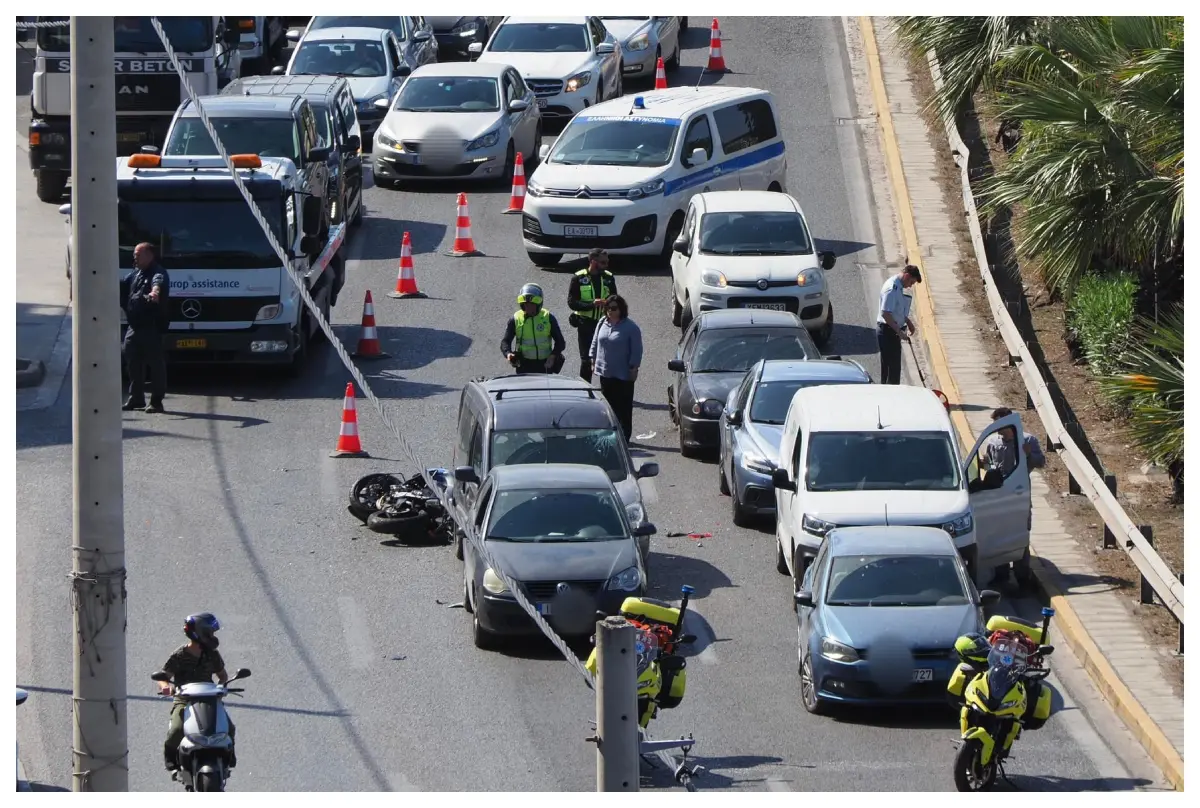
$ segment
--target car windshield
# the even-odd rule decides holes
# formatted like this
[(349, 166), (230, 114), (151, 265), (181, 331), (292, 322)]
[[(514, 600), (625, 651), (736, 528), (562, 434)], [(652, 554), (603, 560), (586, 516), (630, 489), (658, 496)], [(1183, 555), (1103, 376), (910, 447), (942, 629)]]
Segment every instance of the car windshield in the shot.
[(550, 163), (569, 165), (601, 165), (658, 167), (667, 165), (670, 161), (679, 127), (678, 120), (637, 116), (577, 116), (559, 138), (549, 158)]
[(493, 502), (487, 539), (493, 541), (534, 542), (580, 542), (614, 540), (628, 537), (627, 530), (621, 512), (609, 491), (594, 489), (535, 489), (498, 492)]
[(692, 373), (744, 372), (761, 359), (802, 360), (810, 357), (799, 328), (717, 328), (702, 332), (697, 341), (694, 357), (688, 367)]
[(378, 41), (350, 40), (306, 41), (301, 43), (296, 52), (290, 73), (294, 75), (328, 75), (352, 77), (381, 77), (387, 75), (387, 64), (382, 44)]
[[(165, 269), (232, 269), (276, 267), (281, 263), (243, 199), (239, 197), (235, 199), (203, 200), (181, 199), (153, 199), (119, 200), (118, 207), (119, 266), (133, 268), (133, 248), (143, 241), (156, 246), (158, 259)], [(276, 200), (256, 200), (260, 210), (271, 225), (280, 243), (287, 243), (281, 228), (281, 203)]]
[(853, 380), (840, 380), (786, 380), (760, 383), (755, 391), (750, 410), (750, 418), (752, 422), (776, 425), (784, 425), (793, 396), (799, 389), (824, 384), (848, 384), (869, 383), (869, 379)]
[(497, 79), (487, 77), (423, 77), (411, 77), (404, 85), (396, 102), (395, 110), (414, 112), (472, 112), (499, 111), (499, 95)]
[(564, 23), (514, 23), (500, 26), (488, 47), (488, 52), (505, 53), (581, 53), (590, 51), (590, 37), (586, 26), (580, 24)]
[[(215, 40), (211, 17), (166, 16), (158, 18), (175, 52), (185, 55), (207, 51), (215, 46)], [(161, 40), (151, 25), (150, 17), (123, 17), (114, 17), (114, 53), (163, 54), (164, 50)], [(37, 37), (37, 46), (47, 52), (70, 53), (69, 27), (38, 28)], [(64, 17), (36, 17), (40, 21), (56, 21), (69, 19)]]
[(830, 606), (883, 607), (918, 607), (964, 605), (969, 603), (955, 557), (947, 555), (868, 555), (864, 556), (840, 556), (832, 559), (825, 603)]
[(382, 29), (391, 31), (402, 41), (406, 39), (407, 35), (403, 17), (367, 16), (363, 17), (325, 16), (318, 16), (313, 18), (310, 30), (316, 30), (338, 28), (361, 28)]
[(532, 430), (505, 430), (495, 432), (492, 441), (492, 466), (562, 463), (589, 465), (603, 469), (615, 483), (626, 479), (629, 475), (620, 433), (613, 429), (536, 429)]
[(815, 432), (810, 435), (807, 456), (806, 486), (809, 491), (891, 490), (927, 490), (950, 491), (960, 488), (959, 464), (949, 435), (943, 432), (872, 431), (868, 432)]
[[(301, 166), (299, 132), (292, 118), (255, 118), (247, 117), (225, 118), (209, 116), (223, 146), (229, 154), (255, 154), (265, 157), (279, 157), (291, 159), (297, 166)], [(186, 117), (178, 120), (171, 130), (170, 138), (164, 148), (164, 156), (215, 156), (217, 151), (199, 117)]]
[(813, 253), (813, 246), (810, 240), (802, 217), (794, 212), (729, 212), (705, 214), (700, 221), (700, 252), (705, 254), (726, 255), (804, 255)]

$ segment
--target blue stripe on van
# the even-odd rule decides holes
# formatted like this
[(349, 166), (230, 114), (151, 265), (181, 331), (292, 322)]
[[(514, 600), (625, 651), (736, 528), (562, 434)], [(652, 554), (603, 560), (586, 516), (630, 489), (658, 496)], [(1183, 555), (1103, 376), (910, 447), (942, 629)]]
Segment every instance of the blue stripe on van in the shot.
[(784, 142), (780, 139), (777, 143), (738, 155), (721, 163), (708, 166), (697, 172), (666, 182), (664, 190), (665, 197), (710, 181), (716, 176), (716, 169), (720, 168), (723, 173), (742, 170), (766, 161), (783, 155), (785, 151)]

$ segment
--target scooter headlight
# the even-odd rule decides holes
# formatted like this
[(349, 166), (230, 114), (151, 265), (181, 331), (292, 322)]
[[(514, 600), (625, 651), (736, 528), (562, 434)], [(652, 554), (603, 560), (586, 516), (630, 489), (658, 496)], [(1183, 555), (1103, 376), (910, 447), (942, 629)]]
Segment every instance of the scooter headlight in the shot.
[(217, 733), (212, 735), (194, 734), (189, 734), (185, 736), (189, 742), (198, 747), (204, 747), (208, 748), (215, 747), (220, 747), (229, 743), (229, 737), (227, 733)]

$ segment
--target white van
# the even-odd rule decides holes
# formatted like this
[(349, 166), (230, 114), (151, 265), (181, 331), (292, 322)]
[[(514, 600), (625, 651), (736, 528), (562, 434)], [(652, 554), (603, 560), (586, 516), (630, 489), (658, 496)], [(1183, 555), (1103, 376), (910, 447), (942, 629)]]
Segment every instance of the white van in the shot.
[[(947, 410), (933, 392), (922, 387), (881, 385), (831, 385), (800, 389), (792, 399), (781, 438), (780, 465), (771, 476), (776, 492), (777, 570), (799, 582), (826, 535), (832, 528), (868, 525), (902, 525), (938, 527), (950, 534), (979, 586), (989, 582), (993, 568), (1012, 562), (1021, 578), (1028, 572), (1031, 497), (1028, 461), (1022, 450), (1021, 418), (1015, 413), (988, 425), (965, 460)], [(1013, 443), (1014, 462), (981, 475), (979, 460), (985, 441), (1000, 432)]]
[(599, 103), (575, 115), (551, 148), (543, 145), (538, 166), (527, 181), (522, 232), (525, 248), (535, 266), (554, 267), (564, 254), (581, 254), (599, 246), (614, 254), (659, 255), (666, 265), (681, 230), (688, 204), (695, 193), (725, 190), (753, 190), (786, 191), (786, 155), (772, 94), (759, 89), (715, 86), (671, 88)]

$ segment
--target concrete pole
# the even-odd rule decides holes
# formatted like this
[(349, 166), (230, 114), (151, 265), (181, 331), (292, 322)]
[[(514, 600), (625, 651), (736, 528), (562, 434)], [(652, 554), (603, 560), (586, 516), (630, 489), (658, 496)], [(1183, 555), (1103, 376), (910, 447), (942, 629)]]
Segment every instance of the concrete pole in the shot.
[(597, 716), (597, 792), (639, 792), (640, 766), (637, 700), (637, 658), (635, 649), (637, 629), (623, 617), (609, 617), (596, 624), (597, 671), (596, 694)]
[(126, 697), (126, 607), (123, 505), (122, 416), (117, 220), (114, 22), (112, 17), (71, 17), (71, 67), (72, 209), (74, 330), (73, 335), (73, 553), (72, 600), (76, 646), (73, 663), (73, 791), (128, 792)]

